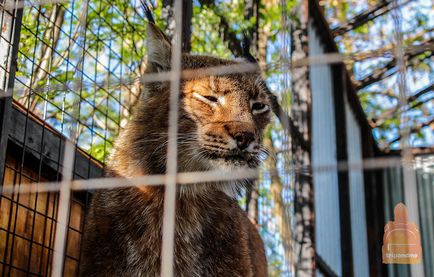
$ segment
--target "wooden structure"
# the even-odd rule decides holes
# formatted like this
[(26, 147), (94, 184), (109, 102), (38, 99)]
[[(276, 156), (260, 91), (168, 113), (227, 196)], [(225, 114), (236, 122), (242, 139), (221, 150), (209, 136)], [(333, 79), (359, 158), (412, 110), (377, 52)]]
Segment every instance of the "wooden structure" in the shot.
[[(0, 272), (6, 275), (21, 276), (32, 274), (47, 276), (50, 270), (55, 234), (55, 230), (57, 215), (58, 193), (21, 194), (11, 194), (3, 193), (0, 197)], [(6, 162), (3, 171), (3, 188), (14, 184), (22, 186), (36, 182), (55, 181), (61, 180), (60, 170), (62, 166), (64, 137), (44, 124), (38, 119), (14, 105), (12, 109), (11, 117), (14, 123), (9, 126), (9, 136), (6, 154)], [(76, 193), (70, 204), (70, 210), (68, 234), (65, 262), (65, 276), (76, 276), (80, 258), (80, 245), (83, 228), (85, 211), (87, 200), (87, 193)], [(75, 159), (74, 175), (75, 179), (84, 179), (101, 177), (103, 173), (102, 166), (77, 148)]]

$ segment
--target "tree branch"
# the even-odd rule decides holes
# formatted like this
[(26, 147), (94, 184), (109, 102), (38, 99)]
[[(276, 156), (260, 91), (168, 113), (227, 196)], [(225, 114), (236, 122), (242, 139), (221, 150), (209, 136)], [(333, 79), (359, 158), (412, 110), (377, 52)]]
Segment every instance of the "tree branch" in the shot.
[(224, 15), (220, 12), (213, 1), (207, 0), (199, 0), (199, 2), (202, 6), (206, 6), (212, 10), (220, 19), (220, 23), (221, 27), (219, 31), (222, 36), (223, 36), (223, 40), (227, 42), (228, 43), (228, 47), (235, 56), (242, 56), (243, 53), (241, 43), (238, 39), (235, 32), (231, 30), (230, 26), (227, 20)]
[(380, 1), (380, 3), (361, 13), (355, 16), (347, 22), (344, 23), (336, 28), (332, 29), (333, 36), (340, 36), (365, 24), (385, 14), (398, 7), (401, 7), (411, 2), (411, 0), (408, 0), (398, 5), (393, 5), (393, 1)]
[(392, 99), (399, 100), (399, 96), (394, 94), (392, 90), (393, 89), (388, 89), (384, 91), (364, 91), (359, 94), (372, 95), (378, 95), (387, 97)]
[[(401, 106), (399, 104), (394, 107), (390, 109), (389, 109), (380, 115), (379, 117), (372, 119), (372, 121), (374, 124), (373, 128), (379, 127), (380, 126), (385, 122), (387, 118), (394, 116)], [(407, 103), (410, 103), (409, 104), (425, 94), (433, 90), (434, 90), (434, 83), (431, 84), (423, 88), (417, 92), (407, 98)], [(424, 101), (421, 101), (414, 105), (409, 107), (406, 111), (407, 111), (416, 107), (428, 101), (428, 100)], [(400, 99), (396, 95), (395, 98)]]
[[(383, 57), (387, 55), (392, 56), (396, 50), (396, 46), (394, 42), (390, 42), (392, 43), (386, 45), (379, 49), (355, 52), (348, 55), (349, 58), (354, 61), (362, 61), (366, 59), (374, 58)], [(419, 43), (419, 41), (423, 43), (425, 35), (432, 36), (430, 33), (434, 31), (434, 28), (430, 28), (428, 29), (424, 29), (417, 33), (404, 39), (403, 45), (413, 45), (408, 47), (408, 49), (411, 49), (419, 47), (415, 42)]]
[[(411, 128), (410, 133), (410, 134), (418, 132), (425, 127), (432, 125), (434, 122), (434, 116), (432, 119), (418, 126)], [(401, 139), (401, 135), (398, 136), (392, 140), (388, 142), (384, 148), (385, 149), (389, 148), (392, 144), (400, 140)]]
[[(396, 66), (396, 58), (395, 58), (389, 62), (384, 66), (380, 68), (375, 69), (372, 73), (361, 80), (355, 80), (354, 83), (356, 90), (362, 89), (370, 85), (386, 78), (390, 76), (394, 73), (392, 72), (388, 72)], [(416, 58), (420, 55), (427, 51), (430, 51), (430, 55), (427, 57), (422, 57), (422, 61), (423, 60), (432, 56), (434, 49), (434, 39), (432, 38), (427, 41), (423, 42), (422, 44), (417, 47), (412, 48), (404, 54), (404, 60), (410, 61)]]
[(418, 99), (420, 97), (428, 92), (433, 91), (434, 89), (434, 83), (431, 84), (420, 90), (416, 93), (409, 97), (408, 96), (407, 102), (409, 103), (413, 101)]
[(32, 110), (34, 109), (37, 103), (37, 98), (32, 99), (30, 104), (28, 101), (30, 100), (28, 96), (31, 94), (31, 89), (37, 88), (39, 83), (47, 78), (49, 70), (48, 69), (51, 65), (51, 68), (56, 68), (51, 64), (54, 64), (54, 53), (57, 47), (61, 32), (61, 28), (63, 24), (64, 20), (65, 9), (60, 5), (55, 5), (52, 10), (49, 16), (49, 23), (43, 34), (43, 39), (49, 42), (49, 44), (43, 42), (37, 57), (38, 57), (35, 63), (35, 68), (32, 73), (32, 76), (30, 80), (28, 85), (24, 91), (22, 98), (17, 101), (25, 106), (30, 105), (28, 108)]
[(407, 112), (409, 110), (411, 110), (426, 103), (431, 102), (434, 98), (434, 97), (431, 97), (425, 100), (416, 102), (410, 105), (408, 109), (407, 108)]

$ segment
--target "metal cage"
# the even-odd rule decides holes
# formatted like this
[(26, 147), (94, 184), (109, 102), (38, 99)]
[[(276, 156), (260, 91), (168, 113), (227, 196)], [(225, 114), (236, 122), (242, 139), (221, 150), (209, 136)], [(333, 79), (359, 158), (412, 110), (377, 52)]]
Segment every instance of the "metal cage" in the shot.
[[(173, 98), (168, 132), (171, 139), (177, 136), (177, 89), (181, 75), (179, 61), (182, 45), (175, 40), (172, 69), (167, 75), (145, 76), (145, 23), (140, 1), (126, 1), (120, 4), (109, 0), (76, 0), (30, 3), (22, 1), (5, 0), (1, 2), (0, 61), (0, 239), (0, 276), (77, 276), (79, 271), (81, 243), (87, 208), (94, 189), (105, 188), (98, 183), (104, 175), (104, 166), (116, 136), (126, 124), (144, 83), (156, 77), (171, 82)], [(299, 14), (309, 14), (301, 20), (305, 25), (305, 45), (293, 45), (295, 53), (308, 45), (309, 52), (295, 60), (284, 52), (279, 66), (285, 73), (282, 79), (284, 91), (277, 97), (272, 94), (275, 114), (283, 132), (270, 135), (279, 138), (281, 151), (264, 164), (270, 171), (262, 171), (255, 190), (246, 192), (238, 199), (258, 227), (265, 243), (270, 264), (283, 277), (302, 271), (321, 276), (383, 276), (403, 271), (417, 276), (420, 272), (432, 273), (433, 252), (424, 252), (425, 267), (411, 268), (384, 267), (381, 263), (381, 244), (383, 225), (391, 218), (393, 206), (400, 201), (412, 202), (413, 220), (421, 224), (424, 250), (432, 244), (433, 221), (429, 203), (434, 197), (429, 183), (432, 179), (432, 154), (411, 161), (415, 166), (409, 170), (404, 168), (400, 154), (385, 156), (377, 147), (357, 96), (357, 92), (344, 65), (346, 57), (340, 55), (318, 1), (308, 1), (308, 7)], [(173, 230), (175, 204), (173, 190), (177, 182), (176, 159), (170, 159), (165, 176), (145, 176), (131, 182), (147, 180), (167, 187), (164, 227)], [(167, 253), (173, 250), (173, 237), (163, 237), (163, 276), (171, 276), (173, 262)], [(307, 81), (299, 91), (290, 91), (289, 75), (298, 76)], [(204, 177), (193, 172), (185, 178), (218, 180), (227, 177), (212, 171)], [(183, 18), (182, 1), (174, 1), (173, 17), (176, 22)], [(241, 67), (211, 69), (209, 74), (250, 69)], [(168, 157), (176, 156), (176, 139), (168, 145)], [(246, 173), (234, 172), (232, 176), (253, 176), (250, 171)], [(183, 26), (176, 26), (171, 32), (179, 33)], [(114, 180), (106, 186), (116, 187), (119, 183)], [(276, 219), (275, 213), (279, 208), (281, 217)]]

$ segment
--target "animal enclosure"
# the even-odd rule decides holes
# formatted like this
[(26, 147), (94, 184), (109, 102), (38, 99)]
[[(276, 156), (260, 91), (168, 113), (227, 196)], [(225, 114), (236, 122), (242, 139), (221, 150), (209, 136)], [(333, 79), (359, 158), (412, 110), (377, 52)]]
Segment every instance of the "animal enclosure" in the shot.
[[(175, 199), (169, 195), (177, 186), (200, 182), (248, 179), (255, 183), (253, 189), (240, 192), (238, 201), (259, 230), (265, 245), (269, 276), (434, 276), (434, 237), (433, 126), (432, 20), (420, 25), (425, 32), (410, 44), (402, 14), (421, 1), (366, 1), (366, 5), (347, 1), (355, 12), (334, 23), (335, 10), (317, 1), (169, 1), (62, 0), (29, 2), (13, 0), (5, 0), (0, 3), (1, 21), (0, 50), (0, 276), (78, 276), (81, 258), (81, 245), (86, 213), (95, 190), (124, 186), (163, 185), (166, 189), (163, 229), (173, 233)], [(275, 116), (263, 139), (268, 155), (258, 171), (246, 170), (195, 172), (177, 172), (176, 142), (178, 101), (171, 101), (168, 127), (168, 163), (166, 175), (139, 176), (126, 180), (104, 177), (104, 168), (118, 134), (126, 125), (145, 84), (157, 80), (170, 82), (171, 87), (179, 87), (179, 80), (186, 76), (208, 76), (252, 71), (252, 65), (247, 63), (183, 72), (179, 65), (181, 53), (209, 54), (230, 59), (240, 56), (247, 46), (263, 71)], [(393, 209), (400, 201), (407, 205), (409, 217), (419, 228), (423, 253), (420, 265), (383, 265), (381, 252), (384, 225), (393, 219)], [(146, 74), (146, 18), (143, 5), (150, 6), (157, 23), (173, 39), (172, 70), (159, 74)], [(356, 50), (348, 54), (347, 34), (369, 27), (371, 20), (384, 20), (394, 34), (386, 46), (379, 49), (368, 38), (367, 51)], [(162, 276), (173, 276), (170, 242), (163, 237)], [(367, 96), (389, 92), (397, 108), (388, 106), (393, 101), (375, 102)], [(373, 120), (369, 117), (383, 106), (388, 108)], [(424, 63), (429, 70), (416, 68)], [(173, 96), (177, 99), (177, 89), (172, 89)], [(421, 81), (417, 84), (408, 75)]]

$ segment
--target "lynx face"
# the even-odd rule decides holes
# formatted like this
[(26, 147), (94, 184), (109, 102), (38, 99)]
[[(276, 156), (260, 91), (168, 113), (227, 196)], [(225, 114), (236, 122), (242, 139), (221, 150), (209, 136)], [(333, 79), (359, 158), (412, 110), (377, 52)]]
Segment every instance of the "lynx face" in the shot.
[[(187, 148), (189, 160), (183, 163), (193, 164), (193, 168), (183, 168), (187, 170), (213, 169), (230, 169), (242, 167), (257, 167), (262, 153), (261, 139), (264, 130), (270, 119), (270, 104), (268, 96), (262, 87), (264, 83), (258, 67), (255, 72), (237, 73), (218, 76), (209, 76), (183, 80), (181, 87), (181, 95), (180, 142), (181, 148)], [(148, 29), (148, 71), (157, 72), (170, 70), (171, 46), (164, 34), (151, 23)], [(234, 65), (240, 62), (220, 59), (212, 57), (183, 54), (182, 59), (182, 69), (202, 70), (208, 67), (230, 65)], [(169, 93), (169, 84), (159, 84), (148, 87), (148, 94), (155, 96)], [(183, 141), (183, 132), (190, 134), (187, 141)], [(184, 157), (180, 154), (179, 159), (181, 163)], [(192, 156), (195, 161), (191, 163)]]
[(261, 79), (259, 73), (227, 76), (212, 76), (186, 82), (184, 88), (184, 108), (190, 117), (195, 122), (197, 142), (196, 150), (203, 159), (208, 162), (211, 168), (217, 169), (221, 168), (256, 167), (263, 152), (261, 142), (263, 131), (270, 119), (270, 105), (268, 97), (261, 87)]
[[(181, 81), (180, 92), (180, 111), (178, 125), (178, 171), (203, 171), (213, 169), (232, 169), (257, 167), (265, 151), (261, 144), (263, 132), (270, 120), (270, 103), (259, 68), (253, 72), (233, 73), (224, 75), (193, 77), (185, 78)], [(135, 176), (147, 174), (161, 174), (165, 172), (169, 107), (170, 89), (170, 82), (152, 82), (145, 84), (143, 94), (135, 108), (134, 114), (126, 129), (122, 132), (115, 145), (115, 149), (110, 158), (109, 170), (118, 176)], [(171, 45), (165, 35), (151, 22), (148, 27), (148, 54), (147, 73), (170, 72), (171, 62)], [(200, 72), (209, 67), (235, 65), (241, 61), (226, 60), (208, 56), (182, 54), (182, 70), (196, 70)]]

